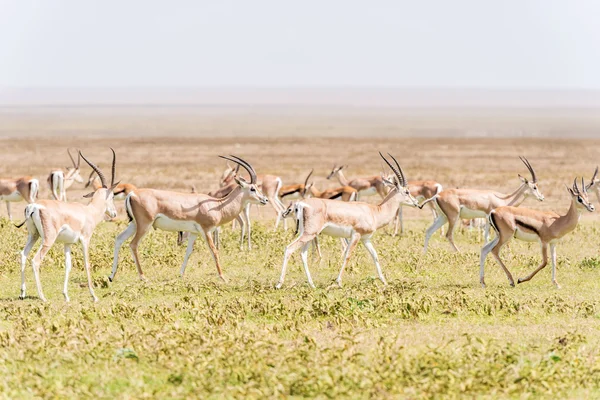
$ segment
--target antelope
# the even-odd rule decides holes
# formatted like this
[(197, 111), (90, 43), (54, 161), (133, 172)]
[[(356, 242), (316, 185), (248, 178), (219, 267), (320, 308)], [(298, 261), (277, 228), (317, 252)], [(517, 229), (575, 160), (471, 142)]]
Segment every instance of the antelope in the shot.
[(53, 170), (50, 174), (47, 179), (52, 195), (55, 200), (67, 201), (66, 191), (74, 182), (83, 183), (84, 181), (80, 174), (80, 156), (78, 156), (78, 160), (76, 164), (73, 157), (71, 154), (69, 149), (66, 149), (74, 167), (66, 167), (66, 174), (62, 169)]
[[(240, 250), (243, 250), (244, 237), (247, 235), (247, 242), (248, 250), (251, 250), (251, 223), (249, 215), (250, 209), (250, 202), (244, 208), (242, 212), (235, 217), (234, 221), (238, 222), (241, 228), (240, 243)], [(238, 185), (235, 181), (214, 191), (209, 192), (208, 195), (215, 198), (223, 198), (230, 194)], [(214, 230), (214, 241), (217, 248), (218, 249), (220, 245), (220, 226)]]
[(29, 176), (25, 176), (17, 179), (0, 179), (0, 201), (6, 201), (8, 218), (12, 222), (11, 206), (11, 202), (17, 202), (25, 200), (28, 203), (35, 203), (39, 189), (39, 181), (36, 179)]
[(27, 242), (21, 254), (21, 291), (20, 298), (24, 299), (26, 294), (25, 277), (25, 268), (27, 257), (37, 241), (41, 238), (41, 246), (32, 260), (33, 271), (39, 297), (42, 301), (46, 301), (40, 281), (39, 271), (41, 263), (47, 253), (54, 243), (63, 243), (65, 256), (65, 277), (63, 289), (63, 293), (66, 302), (69, 302), (68, 287), (68, 280), (71, 269), (71, 246), (79, 241), (83, 250), (83, 255), (89, 290), (94, 302), (98, 301), (93, 289), (89, 263), (89, 246), (91, 237), (98, 223), (103, 220), (104, 214), (115, 219), (116, 213), (113, 198), (116, 158), (115, 152), (111, 149), (113, 154), (111, 183), (108, 187), (104, 173), (94, 164), (88, 160), (79, 152), (80, 157), (84, 159), (89, 166), (96, 171), (103, 186), (84, 196), (92, 199), (88, 205), (72, 202), (65, 202), (57, 200), (41, 200), (26, 207), (25, 212), (25, 221), (16, 227), (20, 227), (26, 224), (28, 235)]
[(597, 176), (599, 171), (599, 169), (597, 166), (590, 182), (585, 189), (586, 189), (586, 192), (591, 189), (595, 193), (599, 203), (600, 203), (600, 180)]
[(566, 235), (575, 229), (583, 211), (593, 212), (595, 208), (589, 201), (586, 187), (582, 177), (580, 189), (575, 178), (572, 188), (566, 187), (571, 197), (571, 205), (565, 216), (554, 212), (542, 211), (526, 208), (520, 208), (509, 206), (498, 207), (490, 212), (489, 217), (490, 224), (497, 233), (496, 237), (482, 248), (480, 260), (480, 283), (485, 289), (484, 266), (486, 257), (491, 252), (504, 271), (509, 281), (510, 285), (514, 287), (514, 281), (511, 274), (500, 258), (499, 254), (502, 247), (514, 237), (520, 240), (530, 242), (539, 242), (541, 246), (542, 262), (533, 272), (524, 278), (519, 278), (516, 283), (521, 283), (529, 281), (541, 270), (546, 267), (548, 260), (547, 249), (550, 248), (552, 268), (551, 277), (552, 283), (557, 288), (561, 288), (556, 279), (556, 244)]
[(303, 188), (300, 192), (301, 198), (312, 197), (326, 199), (339, 199), (343, 201), (355, 201), (357, 197), (357, 190), (349, 186), (344, 186), (332, 189), (327, 189), (324, 191), (320, 191), (314, 187), (314, 182), (308, 183), (308, 181), (314, 170), (311, 170), (304, 183)]
[[(282, 181), (280, 177), (273, 175), (257, 175), (257, 185), (260, 190), (266, 197), (269, 203), (277, 214), (277, 217), (274, 229), (275, 231), (279, 225), (279, 224), (282, 219), (281, 215), (286, 208), (279, 198), (279, 193), (282, 186)], [(220, 186), (225, 186), (233, 181), (237, 175), (238, 168), (234, 169), (228, 165), (227, 169), (223, 172), (220, 183)], [(287, 229), (287, 223), (286, 219), (283, 219), (284, 229)]]
[(300, 184), (288, 185), (281, 187), (278, 193), (278, 195), (281, 200), (286, 199), (298, 199), (303, 198), (308, 180), (312, 174), (314, 170), (311, 170), (304, 182)]
[(382, 199), (386, 197), (387, 189), (382, 176), (373, 176), (361, 178), (357, 178), (350, 181), (346, 179), (342, 171), (346, 166), (337, 166), (334, 164), (331, 172), (327, 177), (328, 180), (336, 176), (339, 182), (343, 186), (349, 186), (353, 188), (357, 191), (357, 200), (360, 200), (361, 195), (367, 196), (379, 194)]
[[(116, 200), (124, 200), (128, 194), (132, 192), (133, 190), (137, 189), (135, 185), (127, 183), (118, 183), (113, 190), (114, 198)], [(85, 188), (87, 188), (91, 185), (96, 190), (102, 187), (102, 185), (96, 173), (96, 171), (92, 171), (88, 178)]]
[[(507, 206), (520, 205), (528, 196), (533, 196), (539, 201), (543, 201), (544, 197), (539, 191), (536, 174), (530, 163), (523, 157), (519, 157), (528, 169), (531, 175), (531, 182), (519, 174), (518, 176), (522, 183), (513, 193), (506, 195), (490, 190), (462, 189), (447, 189), (427, 200), (421, 206), (430, 201), (434, 201), (439, 214), (432, 225), (427, 229), (423, 252), (427, 252), (428, 243), (432, 235), (447, 222), (449, 225), (446, 233), (446, 237), (455, 251), (459, 251), (453, 240), (453, 232), (460, 219), (469, 219), (486, 217), (494, 209), (501, 206)], [(485, 242), (489, 242), (489, 223), (486, 223), (485, 236)]]
[(224, 159), (234, 162), (242, 166), (250, 176), (250, 182), (234, 177), (237, 187), (223, 198), (216, 198), (208, 195), (149, 189), (136, 189), (126, 197), (125, 204), (127, 213), (130, 219), (129, 225), (116, 239), (112, 271), (109, 280), (113, 281), (117, 272), (119, 251), (124, 241), (133, 236), (130, 246), (132, 254), (140, 279), (145, 280), (139, 259), (138, 250), (139, 243), (151, 227), (167, 231), (178, 232), (190, 232), (186, 251), (181, 268), (180, 275), (183, 277), (188, 260), (192, 252), (194, 243), (198, 235), (202, 235), (206, 241), (213, 256), (219, 277), (225, 281), (222, 271), (218, 251), (213, 243), (212, 233), (217, 227), (232, 221), (250, 203), (266, 205), (269, 200), (259, 191), (257, 183), (257, 176), (252, 166), (240, 158), (233, 156), (218, 156)]
[(301, 256), (308, 283), (311, 287), (315, 287), (308, 268), (307, 253), (309, 243), (321, 233), (328, 235), (351, 239), (346, 248), (341, 268), (336, 281), (341, 286), (343, 272), (352, 252), (360, 240), (372, 256), (379, 278), (383, 284), (387, 284), (381, 269), (376, 251), (371, 242), (372, 235), (379, 229), (389, 224), (394, 218), (400, 204), (419, 206), (416, 200), (406, 186), (406, 181), (403, 171), (394, 157), (390, 155), (396, 165), (396, 169), (380, 152), (380, 155), (393, 171), (397, 179), (395, 181), (383, 180), (385, 184), (391, 186), (391, 190), (380, 204), (374, 205), (362, 202), (341, 202), (328, 199), (310, 198), (296, 202), (296, 213), (299, 224), (299, 236), (287, 246), (285, 250), (281, 274), (279, 281), (275, 287), (279, 289), (283, 284), (289, 258), (297, 249), (301, 248)]
[[(413, 180), (408, 182), (408, 186), (412, 196), (416, 198), (420, 202), (431, 198), (442, 192), (443, 188), (441, 184), (432, 180)], [(394, 228), (393, 236), (397, 236), (399, 225), (400, 227), (400, 233), (403, 233), (403, 209), (401, 205), (399, 209)], [(438, 217), (434, 203), (429, 203), (430, 209), (431, 209), (434, 221)]]

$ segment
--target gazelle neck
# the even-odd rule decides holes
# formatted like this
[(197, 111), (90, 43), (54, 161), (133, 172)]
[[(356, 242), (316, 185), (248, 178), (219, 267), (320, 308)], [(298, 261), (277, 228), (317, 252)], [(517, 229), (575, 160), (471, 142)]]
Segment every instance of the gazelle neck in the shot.
[(341, 169), (336, 174), (338, 180), (342, 186), (348, 186), (349, 181), (346, 179)]
[(377, 210), (375, 214), (376, 224), (378, 229), (389, 224), (395, 217), (398, 211), (401, 202), (403, 201), (404, 197), (396, 188), (392, 188), (388, 194), (381, 203), (376, 206)]
[(248, 200), (244, 198), (244, 193), (241, 187), (238, 186), (231, 191), (228, 195), (221, 199), (216, 200), (219, 204), (215, 209), (220, 212), (220, 222), (216, 225), (220, 225), (232, 221), (237, 217), (248, 202)]
[(103, 220), (106, 208), (106, 194), (106, 190), (97, 190), (92, 198), (91, 202), (87, 206), (92, 212), (93, 219), (96, 225)]
[(560, 215), (559, 220), (561, 221), (561, 225), (565, 227), (563, 228), (568, 232), (572, 231), (577, 225), (582, 214), (582, 210), (577, 207), (576, 199), (571, 199), (571, 203), (570, 207), (565, 215)]
[(502, 196), (498, 196), (500, 199), (504, 201), (506, 206), (519, 206), (525, 199), (524, 193), (526, 189), (526, 184), (524, 183), (519, 186), (519, 188), (512, 193), (507, 195)]

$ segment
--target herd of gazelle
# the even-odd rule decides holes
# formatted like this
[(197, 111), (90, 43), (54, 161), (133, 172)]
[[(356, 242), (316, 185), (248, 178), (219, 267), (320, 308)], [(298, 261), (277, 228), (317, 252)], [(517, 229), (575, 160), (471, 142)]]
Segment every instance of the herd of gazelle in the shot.
[[(559, 288), (556, 278), (556, 243), (575, 228), (583, 211), (594, 212), (594, 206), (589, 202), (588, 191), (594, 191), (600, 202), (600, 180), (597, 167), (589, 184), (575, 182), (568, 190), (572, 204), (565, 215), (518, 207), (529, 195), (543, 202), (544, 197), (539, 190), (535, 171), (527, 159), (520, 157), (531, 174), (531, 180), (520, 175), (521, 185), (511, 194), (503, 194), (488, 190), (462, 189), (444, 189), (436, 181), (408, 181), (396, 158), (388, 154), (390, 159), (379, 153), (392, 172), (389, 176), (381, 175), (347, 180), (343, 173), (343, 166), (334, 166), (327, 178), (337, 177), (341, 187), (319, 191), (310, 180), (312, 169), (302, 184), (283, 186), (281, 178), (273, 175), (258, 175), (249, 163), (237, 156), (218, 156), (233, 163), (235, 167), (228, 165), (219, 182), (220, 188), (207, 194), (138, 188), (131, 184), (115, 182), (116, 155), (112, 149), (112, 167), (110, 185), (102, 171), (79, 151), (77, 161), (68, 153), (73, 165), (65, 170), (53, 170), (47, 180), (54, 200), (37, 200), (39, 180), (29, 177), (0, 180), (0, 200), (6, 201), (10, 219), (10, 202), (26, 200), (25, 219), (18, 227), (26, 225), (28, 233), (27, 243), (21, 254), (21, 298), (25, 297), (25, 268), (27, 257), (38, 239), (42, 244), (31, 262), (39, 297), (45, 301), (39, 274), (40, 264), (53, 244), (57, 242), (64, 244), (65, 264), (64, 298), (69, 301), (67, 286), (71, 265), (71, 245), (81, 243), (90, 294), (95, 301), (88, 256), (89, 243), (95, 227), (104, 219), (117, 217), (113, 199), (125, 199), (125, 209), (130, 221), (127, 228), (116, 237), (110, 282), (114, 280), (118, 269), (119, 251), (125, 241), (131, 238), (129, 246), (140, 278), (145, 280), (138, 252), (139, 244), (151, 228), (179, 233), (179, 240), (187, 239), (187, 247), (179, 273), (183, 276), (196, 239), (199, 235), (207, 242), (220, 278), (225, 280), (219, 256), (218, 233), (220, 226), (236, 220), (241, 226), (240, 248), (243, 248), (245, 236), (250, 250), (250, 204), (271, 205), (277, 216), (275, 230), (282, 220), (285, 227), (287, 217), (293, 214), (296, 220), (297, 236), (285, 249), (281, 273), (276, 289), (283, 285), (289, 259), (300, 248), (303, 266), (310, 286), (315, 287), (308, 266), (308, 247), (312, 241), (318, 246), (317, 237), (321, 234), (342, 238), (343, 242), (343, 260), (336, 282), (341, 286), (344, 269), (353, 251), (360, 241), (371, 255), (379, 279), (386, 284), (377, 253), (371, 241), (373, 233), (396, 220), (394, 235), (401, 221), (403, 206), (422, 208), (429, 203), (435, 222), (426, 230), (424, 252), (433, 233), (448, 223), (446, 237), (454, 250), (459, 251), (453, 240), (453, 233), (460, 220), (483, 218), (487, 221), (485, 239), (480, 261), (480, 283), (485, 288), (484, 265), (487, 255), (491, 252), (506, 274), (510, 284), (514, 287), (514, 279), (500, 258), (500, 249), (513, 238), (541, 244), (542, 262), (538, 268), (517, 283), (528, 281), (547, 264), (549, 248), (552, 265), (552, 283)], [(88, 205), (66, 201), (66, 190), (75, 182), (84, 183), (86, 188), (92, 186), (94, 191), (83, 197), (92, 198)], [(87, 183), (80, 177), (81, 158), (92, 168)], [(378, 205), (359, 201), (361, 196), (378, 195), (382, 198)], [(249, 181), (240, 176), (240, 166), (248, 173)], [(281, 200), (296, 199), (286, 208)], [(495, 238), (489, 242), (490, 228), (495, 231)]]

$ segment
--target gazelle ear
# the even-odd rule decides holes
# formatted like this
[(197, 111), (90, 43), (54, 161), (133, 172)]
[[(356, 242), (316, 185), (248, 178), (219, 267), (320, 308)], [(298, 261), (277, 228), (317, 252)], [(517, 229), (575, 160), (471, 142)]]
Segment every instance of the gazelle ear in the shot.
[(577, 196), (576, 195), (572, 188), (571, 188), (566, 185), (565, 186), (565, 187), (569, 193), (573, 196)]
[(92, 198), (95, 193), (96, 192), (92, 192), (90, 193), (89, 193), (83, 196), (85, 198)]
[(243, 188), (247, 186), (248, 184), (244, 178), (240, 176), (235, 176), (234, 179), (237, 184), (241, 187)]
[(524, 183), (528, 183), (528, 180), (519, 174), (518, 175), (519, 179)]

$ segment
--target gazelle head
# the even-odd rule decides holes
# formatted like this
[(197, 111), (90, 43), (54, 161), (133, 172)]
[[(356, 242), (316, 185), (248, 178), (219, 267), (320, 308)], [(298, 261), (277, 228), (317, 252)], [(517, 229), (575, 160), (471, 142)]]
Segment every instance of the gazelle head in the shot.
[(531, 196), (535, 197), (539, 201), (544, 201), (544, 197), (539, 190), (536, 173), (531, 165), (525, 157), (520, 156), (521, 161), (523, 162), (528, 169), (531, 175), (531, 181), (519, 174), (519, 178), (526, 187), (523, 196), (526, 197)]
[(227, 185), (232, 182), (237, 175), (239, 171), (240, 166), (238, 163), (235, 168), (231, 167), (229, 163), (227, 163), (227, 167), (220, 177), (220, 182), (219, 180), (220, 187), (223, 187)]
[(308, 183), (309, 178), (310, 178), (314, 171), (314, 169), (311, 169), (310, 173), (308, 174), (306, 178), (303, 186), (301, 190), (300, 194), (302, 198), (307, 198), (305, 197), (310, 196), (311, 192), (310, 190), (314, 184), (314, 182)]
[(590, 189), (598, 191), (600, 188), (600, 178), (598, 178), (599, 167), (596, 167), (594, 174), (590, 182), (586, 187), (585, 189), (586, 193)]
[(103, 197), (105, 201), (105, 208), (104, 213), (111, 219), (116, 217), (117, 215), (116, 209), (114, 203), (114, 198), (113, 189), (117, 186), (119, 182), (114, 182), (115, 178), (116, 164), (116, 155), (114, 149), (111, 148), (113, 156), (112, 164), (111, 183), (108, 187), (106, 179), (102, 171), (94, 164), (85, 158), (81, 152), (79, 152), (80, 157), (94, 170), (100, 180), (101, 185), (95, 191), (83, 196), (87, 198), (92, 198)]
[(581, 179), (581, 189), (577, 183), (577, 178), (575, 178), (572, 188), (567, 187), (568, 192), (572, 197), (572, 201), (574, 201), (576, 206), (579, 210), (585, 209), (590, 212), (593, 212), (595, 209), (594, 205), (589, 202), (588, 198), (588, 194), (586, 186), (585, 187), (583, 176)]
[(347, 165), (337, 166), (334, 164), (332, 169), (327, 178), (329, 180), (333, 177), (337, 175), (343, 168), (347, 167)]
[(407, 181), (402, 169), (396, 159), (392, 155), (388, 153), (397, 167), (394, 167), (379, 151), (379, 153), (382, 158), (391, 169), (393, 171), (395, 179), (388, 179), (383, 176), (383, 181), (385, 185), (391, 188), (385, 201), (393, 196), (400, 195), (401, 199), (400, 203), (409, 206), (419, 207), (418, 201), (411, 195), (407, 185)]
[(242, 159), (231, 154), (229, 157), (225, 156), (218, 156), (221, 158), (234, 162), (245, 169), (248, 173), (250, 177), (250, 182), (248, 182), (236, 174), (232, 177), (242, 190), (244, 193), (244, 200), (254, 204), (259, 204), (264, 205), (268, 203), (268, 199), (259, 189), (257, 183), (257, 176), (255, 171), (251, 165)]
[(72, 162), (73, 167), (68, 167), (66, 168), (67, 172), (67, 175), (75, 181), (79, 183), (84, 183), (84, 180), (80, 173), (80, 164), (81, 158), (79, 154), (78, 153), (78, 157), (77, 164), (75, 161), (71, 153), (70, 154), (70, 150), (68, 147), (67, 151), (70, 158)]

